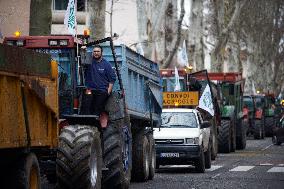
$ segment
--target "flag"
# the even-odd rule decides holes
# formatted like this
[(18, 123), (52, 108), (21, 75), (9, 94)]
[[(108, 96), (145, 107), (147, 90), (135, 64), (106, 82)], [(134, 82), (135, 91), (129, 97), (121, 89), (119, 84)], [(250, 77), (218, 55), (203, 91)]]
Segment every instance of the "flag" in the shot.
[(179, 78), (178, 71), (176, 67), (175, 68), (175, 86), (174, 91), (180, 91), (181, 90)]
[(186, 49), (185, 41), (183, 41), (183, 43), (182, 48), (179, 48), (178, 53), (178, 61), (179, 65), (181, 65), (183, 67), (188, 66), (188, 59)]
[(211, 92), (208, 84), (207, 84), (201, 96), (199, 101), (199, 105), (198, 107), (208, 112), (209, 114), (210, 112), (210, 115), (214, 116), (214, 109), (212, 99)]
[(64, 23), (66, 27), (68, 30), (68, 32), (74, 36), (75, 36), (76, 32), (76, 28), (77, 24), (76, 19), (76, 6), (75, 4), (76, 0), (69, 0), (67, 8), (65, 15)]
[(256, 95), (257, 94), (254, 83), (252, 80), (252, 91), (253, 95)]
[(136, 46), (137, 53), (138, 53), (143, 56), (144, 56), (144, 51), (142, 46), (141, 43), (138, 43)]

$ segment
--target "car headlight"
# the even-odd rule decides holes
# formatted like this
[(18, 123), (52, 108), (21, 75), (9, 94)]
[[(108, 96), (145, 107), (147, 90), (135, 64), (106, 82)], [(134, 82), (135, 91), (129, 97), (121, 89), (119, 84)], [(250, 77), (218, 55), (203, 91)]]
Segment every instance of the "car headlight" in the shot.
[(199, 142), (199, 138), (197, 137), (193, 138), (186, 138), (185, 142), (187, 143), (185, 144), (197, 144), (198, 146)]

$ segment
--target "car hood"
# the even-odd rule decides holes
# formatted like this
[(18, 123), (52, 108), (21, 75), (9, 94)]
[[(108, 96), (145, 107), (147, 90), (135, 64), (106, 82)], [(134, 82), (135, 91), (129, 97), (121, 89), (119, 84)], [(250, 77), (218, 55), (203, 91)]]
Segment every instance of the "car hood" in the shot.
[(200, 133), (200, 129), (198, 128), (161, 128), (159, 132), (159, 128), (155, 128), (154, 131), (154, 139), (177, 139), (192, 138), (199, 137)]

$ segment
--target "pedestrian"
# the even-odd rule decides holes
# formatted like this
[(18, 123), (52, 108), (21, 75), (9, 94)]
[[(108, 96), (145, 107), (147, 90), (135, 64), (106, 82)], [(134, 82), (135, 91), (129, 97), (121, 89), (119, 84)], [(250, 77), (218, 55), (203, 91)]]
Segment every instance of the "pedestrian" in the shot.
[(102, 57), (102, 54), (103, 50), (101, 46), (97, 45), (95, 45), (93, 51), (92, 57), (93, 55), (92, 64), (88, 66), (85, 71), (85, 83), (87, 87), (87, 90), (92, 94), (91, 107), (90, 106), (91, 110), (90, 109), (91, 114), (98, 115), (96, 116), (101, 116), (104, 111), (104, 108), (107, 100), (112, 91), (113, 85), (116, 79), (116, 76), (114, 70), (113, 70), (111, 65), (107, 60)]

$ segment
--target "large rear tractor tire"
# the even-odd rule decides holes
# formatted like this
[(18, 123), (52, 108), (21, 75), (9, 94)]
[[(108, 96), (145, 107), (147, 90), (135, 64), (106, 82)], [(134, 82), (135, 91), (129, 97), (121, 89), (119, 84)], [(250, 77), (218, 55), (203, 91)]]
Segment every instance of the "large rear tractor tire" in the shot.
[(141, 182), (145, 181), (149, 178), (150, 162), (150, 158), (149, 160), (150, 154), (149, 156), (150, 150), (150, 145), (146, 135), (144, 134), (144, 130), (140, 130), (135, 136), (134, 138), (133, 145), (133, 160), (132, 179), (135, 181)]
[(220, 153), (230, 153), (231, 151), (231, 133), (230, 124), (230, 120), (222, 120), (221, 122), (221, 126), (219, 130), (218, 141), (218, 149)]
[(236, 138), (236, 147), (238, 150), (242, 150), (246, 148), (246, 126), (243, 120), (241, 120), (237, 123), (239, 124), (237, 127), (239, 134)]
[(100, 134), (97, 128), (95, 127), (84, 125), (71, 125), (62, 129), (60, 134), (56, 164), (57, 180), (57, 188), (72, 189), (70, 188), (83, 189), (101, 189), (102, 165), (102, 154)]
[(235, 152), (236, 148), (236, 139), (237, 141), (236, 136), (236, 122), (233, 120), (232, 119), (230, 125), (231, 123), (231, 152)]
[(132, 160), (132, 137), (131, 133), (130, 122), (125, 118), (111, 122), (108, 126), (103, 132), (104, 150), (103, 154), (105, 166), (109, 169), (103, 176), (103, 188), (113, 188), (120, 189), (129, 188), (131, 178)]
[(13, 164), (13, 169), (12, 174), (13, 180), (10, 181), (9, 188), (30, 189), (39, 189), (41, 188), (40, 175), (39, 164), (36, 155), (32, 153), (29, 153), (29, 154), (22, 156), (18, 161)]
[(150, 151), (149, 154), (149, 161), (150, 159), (149, 164), (150, 162), (149, 169), (149, 175), (148, 179), (151, 180), (153, 180), (155, 174), (156, 162), (156, 157), (155, 142), (153, 136), (153, 134), (151, 133), (149, 134), (147, 134), (147, 138), (149, 142)]

